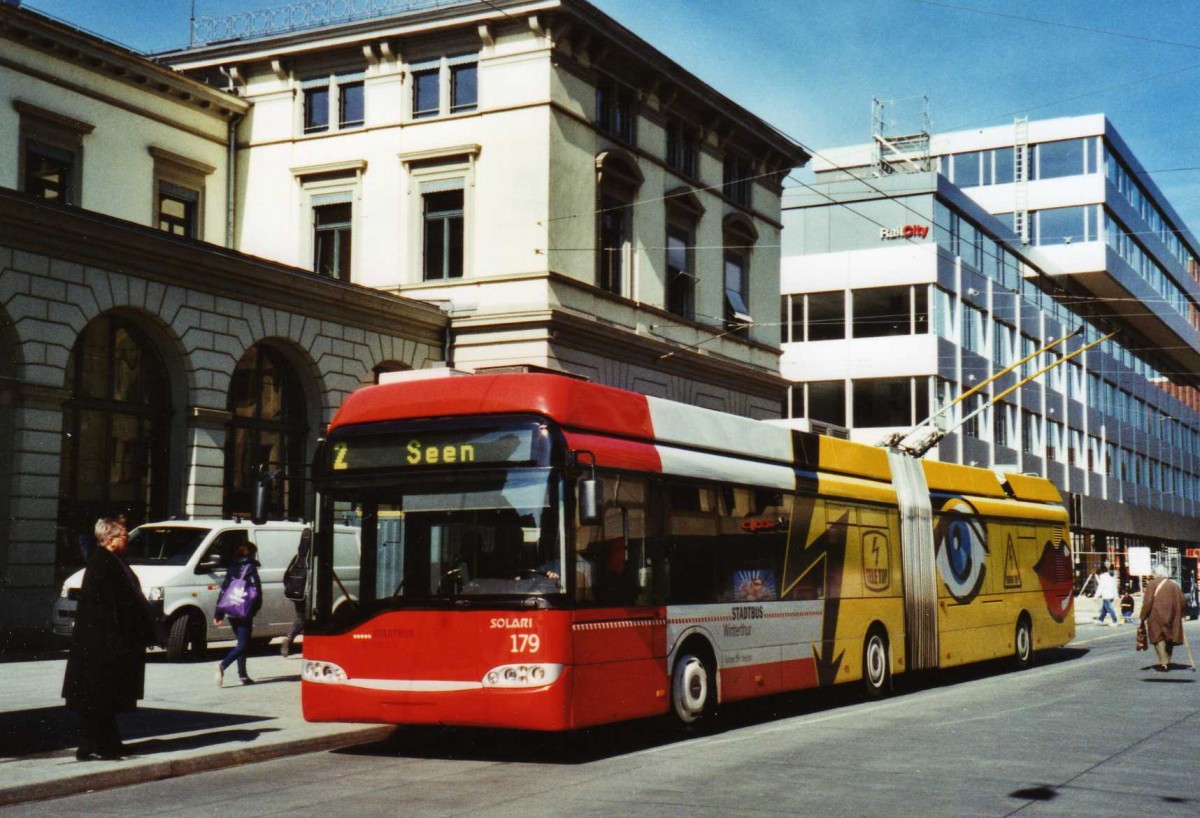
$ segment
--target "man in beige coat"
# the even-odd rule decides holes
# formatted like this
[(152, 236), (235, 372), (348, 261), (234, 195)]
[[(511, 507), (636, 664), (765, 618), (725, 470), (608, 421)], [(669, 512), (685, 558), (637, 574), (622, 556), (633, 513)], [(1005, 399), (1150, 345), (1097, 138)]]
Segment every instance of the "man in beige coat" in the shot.
[(1146, 585), (1140, 617), (1146, 628), (1148, 641), (1154, 646), (1159, 661), (1154, 670), (1168, 672), (1173, 646), (1184, 643), (1182, 622), (1185, 603), (1181, 589), (1170, 577), (1166, 566), (1158, 565), (1153, 570), (1153, 579)]

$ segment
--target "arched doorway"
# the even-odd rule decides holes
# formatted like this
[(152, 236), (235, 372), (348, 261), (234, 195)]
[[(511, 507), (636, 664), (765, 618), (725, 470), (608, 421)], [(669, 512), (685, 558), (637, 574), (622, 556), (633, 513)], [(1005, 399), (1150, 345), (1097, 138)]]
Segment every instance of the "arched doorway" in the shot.
[(58, 568), (68, 572), (83, 562), (79, 538), (90, 537), (96, 518), (124, 514), (130, 527), (168, 515), (167, 467), (171, 405), (170, 387), (164, 361), (145, 333), (133, 322), (118, 315), (105, 315), (91, 322), (77, 340), (68, 361), (65, 385), (68, 397), (63, 409), (63, 435), (60, 467)]
[(302, 518), (304, 511), (305, 444), (308, 431), (303, 393), (296, 373), (280, 353), (261, 343), (251, 348), (238, 363), (231, 380), (228, 408), (232, 416), (227, 437), (224, 511), (228, 515), (249, 515), (253, 510), (255, 487), (264, 467), (270, 470), (281, 470), (281, 479), (275, 481), (272, 497), (271, 517)]

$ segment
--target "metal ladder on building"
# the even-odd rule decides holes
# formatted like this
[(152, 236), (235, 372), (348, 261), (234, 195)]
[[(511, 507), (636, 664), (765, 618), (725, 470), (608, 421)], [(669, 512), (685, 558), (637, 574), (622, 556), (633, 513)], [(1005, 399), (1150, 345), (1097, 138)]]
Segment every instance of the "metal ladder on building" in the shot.
[(1013, 229), (1020, 239), (1023, 245), (1029, 244), (1030, 240), (1028, 201), (1028, 190), (1030, 157), (1028, 127), (1028, 117), (1019, 117), (1014, 120), (1014, 196)]

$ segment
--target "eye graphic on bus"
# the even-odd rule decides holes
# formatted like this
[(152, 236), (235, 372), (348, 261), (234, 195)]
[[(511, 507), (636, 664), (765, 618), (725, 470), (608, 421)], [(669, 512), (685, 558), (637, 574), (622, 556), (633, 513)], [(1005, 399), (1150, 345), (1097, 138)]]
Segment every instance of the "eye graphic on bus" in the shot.
[(942, 507), (935, 531), (936, 563), (942, 579), (952, 597), (959, 602), (969, 602), (980, 590), (986, 569), (987, 549), (984, 528), (973, 507), (965, 501), (957, 498), (949, 501)]

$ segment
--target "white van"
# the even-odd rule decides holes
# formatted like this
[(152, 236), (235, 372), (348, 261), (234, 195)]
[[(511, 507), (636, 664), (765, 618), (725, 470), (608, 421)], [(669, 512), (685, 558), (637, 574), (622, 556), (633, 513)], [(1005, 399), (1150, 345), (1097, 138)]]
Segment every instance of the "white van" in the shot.
[[(259, 573), (263, 588), (263, 604), (254, 621), (254, 638), (287, 635), (294, 619), (295, 605), (283, 595), (282, 576), (297, 551), (306, 523), (275, 521), (257, 524), (247, 521), (216, 519), (196, 519), (143, 524), (132, 530), (126, 557), (145, 594), (162, 619), (167, 632), (167, 657), (175, 660), (189, 654), (202, 659), (209, 641), (232, 639), (232, 632), (227, 624), (217, 628), (211, 621), (226, 569), (237, 546), (248, 539), (258, 547)], [(350, 595), (357, 596), (359, 553), (357, 528), (336, 525), (334, 570)], [(82, 569), (66, 579), (52, 614), (52, 631), (59, 636), (69, 637), (73, 631), (78, 595), (83, 573)]]

